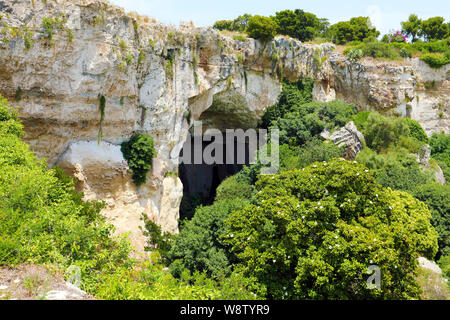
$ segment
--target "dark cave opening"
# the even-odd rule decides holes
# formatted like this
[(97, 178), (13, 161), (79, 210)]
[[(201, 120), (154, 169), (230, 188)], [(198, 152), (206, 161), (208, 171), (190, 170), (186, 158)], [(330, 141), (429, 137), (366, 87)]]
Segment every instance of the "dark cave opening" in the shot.
[[(200, 163), (198, 154), (200, 150), (203, 153), (207, 147), (213, 143), (217, 143), (216, 141), (208, 142), (195, 139), (193, 136), (189, 136), (181, 151), (180, 158), (186, 157), (191, 159), (190, 163), (186, 163), (182, 162), (179, 166), (179, 177), (183, 184), (183, 197), (180, 208), (180, 220), (192, 218), (196, 207), (200, 205), (211, 205), (214, 201), (216, 194), (216, 190), (222, 181), (242, 170), (243, 166), (250, 164), (249, 147), (248, 143), (234, 139), (233, 143), (230, 147), (225, 138), (222, 143), (218, 143), (219, 148), (223, 151), (217, 155), (220, 160), (211, 164), (205, 163), (205, 160), (202, 156)], [(238, 152), (245, 149), (245, 160), (238, 161)], [(234, 155), (234, 159), (231, 162), (230, 149)], [(189, 150), (190, 156), (185, 154), (185, 150)], [(212, 154), (216, 156), (215, 151)], [(194, 161), (196, 157), (198, 161)]]

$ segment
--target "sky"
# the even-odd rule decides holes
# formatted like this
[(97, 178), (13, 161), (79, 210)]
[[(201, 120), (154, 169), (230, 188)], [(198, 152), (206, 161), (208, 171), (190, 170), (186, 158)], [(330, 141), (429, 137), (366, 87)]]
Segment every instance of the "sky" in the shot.
[(242, 14), (247, 13), (269, 16), (278, 11), (289, 9), (301, 9), (315, 14), (320, 18), (327, 18), (332, 23), (344, 21), (356, 16), (369, 16), (376, 27), (383, 34), (400, 29), (400, 21), (406, 21), (410, 13), (414, 13), (425, 19), (434, 16), (442, 16), (448, 21), (450, 17), (450, 0), (374, 0), (370, 1), (362, 0), (269, 0), (223, 0), (219, 1), (207, 0), (111, 0), (109, 1), (124, 8), (128, 11), (134, 11), (140, 14), (147, 15), (164, 23), (177, 25), (183, 21), (193, 21), (196, 26), (204, 26), (213, 25), (216, 20), (233, 19)]

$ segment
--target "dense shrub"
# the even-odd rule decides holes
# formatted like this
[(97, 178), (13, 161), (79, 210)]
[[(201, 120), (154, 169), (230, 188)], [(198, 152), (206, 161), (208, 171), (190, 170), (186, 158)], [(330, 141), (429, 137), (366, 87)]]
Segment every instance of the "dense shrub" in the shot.
[(372, 112), (368, 111), (361, 111), (354, 115), (352, 119), (352, 120), (359, 131), (363, 132), (365, 130), (366, 124), (368, 118)]
[(280, 131), (280, 144), (289, 144), (293, 146), (300, 146), (321, 133), (325, 128), (331, 130), (335, 128), (344, 126), (352, 117), (356, 112), (353, 105), (338, 101), (330, 102), (317, 102), (309, 103), (294, 107), (294, 111), (287, 114), (283, 117), (272, 123), (274, 127), (277, 127)]
[(291, 82), (287, 80), (283, 81), (282, 91), (280, 95), (276, 104), (268, 108), (263, 116), (262, 121), (262, 127), (267, 128), (271, 125), (272, 121), (282, 118), (288, 113), (293, 111), (303, 104), (310, 102), (312, 102), (312, 93), (314, 85), (314, 79), (301, 79), (296, 82)]
[(438, 69), (450, 63), (450, 59), (445, 55), (433, 54), (429, 53), (431, 54), (425, 54), (421, 56), (421, 60), (428, 64), (429, 66), (433, 68)]
[(375, 181), (385, 187), (389, 187), (395, 190), (399, 190), (411, 192), (419, 185), (435, 182), (434, 172), (430, 170), (425, 170), (421, 169), (415, 156), (409, 154), (409, 150), (398, 148), (383, 154), (378, 154), (370, 149), (365, 147), (358, 155), (356, 160), (374, 171)]
[(435, 184), (430, 184), (418, 186), (414, 191), (413, 194), (416, 198), (427, 204), (432, 214), (432, 223), (439, 235), (438, 241), (439, 247), (439, 255), (445, 255), (450, 253), (450, 186), (433, 183)]
[(398, 59), (399, 55), (395, 52), (389, 44), (381, 42), (375, 40), (373, 41), (365, 42), (353, 47), (344, 50), (344, 54), (351, 60), (356, 61), (363, 57), (381, 58), (388, 59)]
[(108, 274), (103, 277), (103, 281), (99, 282), (97, 291), (99, 296), (108, 300), (210, 300), (214, 299), (225, 300), (253, 300), (257, 298), (256, 294), (250, 291), (252, 284), (249, 280), (237, 274), (233, 274), (228, 278), (223, 277), (218, 281), (208, 278), (204, 273), (195, 273), (192, 275), (187, 272), (183, 273), (183, 277), (179, 279), (174, 278), (171, 274), (164, 270), (164, 266), (161, 262), (157, 253), (153, 253), (150, 260), (147, 260), (136, 265), (135, 269), (129, 269), (121, 267), (117, 268), (114, 273)]
[(337, 44), (345, 44), (352, 41), (362, 41), (368, 38), (375, 38), (379, 36), (380, 32), (375, 29), (377, 28), (371, 27), (370, 19), (367, 17), (356, 17), (347, 21), (339, 22), (331, 26), (328, 31), (330, 39)]
[(220, 200), (231, 200), (239, 198), (246, 199), (250, 199), (252, 195), (253, 191), (253, 187), (246, 179), (242, 179), (239, 175), (234, 175), (224, 180), (219, 186), (216, 191), (216, 195), (215, 200), (219, 201)]
[[(262, 287), (267, 289), (268, 297), (276, 299), (407, 299), (419, 297), (420, 289), (414, 277), (417, 267), (417, 256), (433, 257), (437, 250), (437, 235), (430, 223), (431, 214), (424, 204), (407, 194), (386, 189), (376, 184), (370, 172), (361, 165), (341, 160), (335, 160), (329, 163), (317, 163), (303, 170), (295, 170), (272, 176), (262, 176), (256, 185), (258, 192), (254, 204), (231, 214), (227, 224), (230, 230), (224, 238), (226, 243), (231, 245), (240, 262), (236, 270), (250, 276), (254, 276)], [(368, 278), (367, 269), (370, 265), (378, 265), (381, 269), (381, 290), (373, 290), (365, 284)]]
[(435, 133), (430, 138), (429, 142), (431, 149), (431, 153), (432, 157), (436, 160), (443, 171), (446, 180), (450, 182), (450, 135), (444, 134), (439, 134)]
[(342, 149), (333, 143), (329, 142), (325, 142), (320, 139), (315, 138), (306, 142), (305, 145), (300, 148), (287, 145), (280, 145), (280, 171), (286, 171), (304, 168), (315, 162), (319, 162), (328, 161), (334, 158), (339, 158), (342, 154)]
[(349, 48), (349, 49), (344, 51), (344, 53), (348, 59), (352, 62), (356, 62), (360, 60), (364, 55), (364, 51), (359, 48)]
[(37, 160), (35, 156), (20, 139), (21, 133), (11, 132), (10, 128), (20, 129), (16, 115), (7, 105), (5, 100), (0, 97), (0, 178), (0, 243), (0, 265), (15, 265), (23, 263), (36, 264), (52, 264), (63, 270), (72, 264), (81, 268), (84, 289), (92, 293), (95, 292), (95, 283), (102, 273), (108, 273), (119, 265), (126, 268), (132, 263), (128, 256), (131, 250), (127, 241), (111, 237), (113, 229), (99, 213), (104, 204), (96, 202), (81, 202), (82, 195), (75, 192), (72, 180), (63, 174), (60, 169), (48, 170), (45, 162)]
[(404, 122), (402, 118), (391, 118), (385, 117), (376, 113), (371, 113), (368, 117), (365, 123), (365, 128), (363, 132), (368, 147), (379, 152), (385, 150), (392, 144), (397, 145), (399, 141), (401, 136), (409, 136), (409, 129), (405, 122)]
[(246, 30), (247, 34), (252, 38), (257, 39), (264, 41), (269, 41), (273, 39), (277, 33), (277, 29), (278, 27), (276, 23), (273, 19), (259, 15), (255, 15), (250, 18), (248, 22), (248, 26)]
[(297, 9), (295, 12), (291, 10), (284, 10), (276, 13), (276, 15), (272, 18), (278, 23), (278, 32), (283, 35), (287, 35), (294, 38), (298, 39), (302, 41), (308, 41), (314, 39), (315, 36), (317, 36), (323, 32), (326, 27), (327, 23), (326, 19), (320, 19), (314, 14)]
[(415, 120), (408, 118), (404, 118), (403, 121), (407, 126), (409, 129), (409, 137), (415, 138), (419, 141), (426, 143), (428, 143), (428, 137), (421, 125)]
[[(440, 267), (441, 267), (443, 273), (443, 277), (444, 277), (449, 280), (450, 280), (450, 254), (446, 254), (441, 257), (438, 262)], [(448, 287), (450, 287), (450, 283), (446, 283), (448, 284)]]
[(216, 201), (212, 206), (198, 207), (193, 218), (184, 224), (180, 233), (176, 238), (169, 253), (169, 258), (173, 261), (170, 267), (171, 271), (175, 276), (180, 277), (184, 269), (194, 272), (196, 271), (205, 272), (209, 275), (215, 277), (222, 275), (231, 275), (231, 263), (234, 259), (220, 238), (227, 231), (223, 221), (234, 211), (241, 209), (249, 204), (248, 200), (240, 199), (224, 200)]
[(233, 25), (233, 20), (219, 20), (214, 23), (213, 28), (221, 31), (226, 30), (230, 30), (231, 32)]
[(156, 151), (154, 147), (154, 142), (152, 137), (148, 135), (142, 134), (135, 134), (129, 141), (123, 142), (121, 146), (121, 150), (124, 156), (128, 163), (132, 177), (136, 185), (138, 186), (145, 183), (146, 181), (148, 171), (151, 169), (152, 164), (152, 160), (156, 155)]

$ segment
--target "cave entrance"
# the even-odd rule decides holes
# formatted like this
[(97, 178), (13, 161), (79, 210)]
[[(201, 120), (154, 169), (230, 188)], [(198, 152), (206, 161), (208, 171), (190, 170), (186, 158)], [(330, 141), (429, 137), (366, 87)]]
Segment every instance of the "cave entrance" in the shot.
[[(181, 159), (188, 153), (187, 157), (191, 159), (190, 163), (186, 163), (182, 162), (179, 166), (179, 175), (184, 187), (182, 203), (180, 209), (180, 219), (190, 219), (193, 215), (196, 207), (200, 205), (209, 205), (213, 203), (216, 195), (216, 190), (222, 181), (231, 176), (239, 172), (244, 166), (250, 164), (249, 149), (249, 145), (247, 141), (243, 142), (236, 139), (231, 144), (225, 140), (219, 143), (215, 141), (207, 142), (197, 139), (191, 134), (186, 141), (180, 154)], [(207, 164), (203, 158), (198, 156), (199, 152), (203, 153), (213, 142), (223, 152), (218, 152), (217, 157), (223, 160), (218, 163)], [(238, 153), (245, 149), (245, 159), (238, 159)], [(230, 157), (230, 150), (233, 150), (234, 157)], [(211, 153), (216, 157), (215, 152)], [(230, 158), (234, 158), (232, 162)]]

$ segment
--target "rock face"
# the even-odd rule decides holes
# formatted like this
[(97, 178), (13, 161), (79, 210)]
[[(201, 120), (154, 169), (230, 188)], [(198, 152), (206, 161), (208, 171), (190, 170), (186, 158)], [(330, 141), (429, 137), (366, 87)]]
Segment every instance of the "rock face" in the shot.
[[(307, 45), (295, 40), (278, 37), (268, 44), (251, 39), (240, 41), (224, 36), (211, 28), (200, 28), (184, 23), (178, 27), (161, 24), (150, 18), (126, 13), (122, 9), (99, 0), (50, 0), (46, 1), (2, 0), (1, 4), (0, 63), (0, 93), (13, 103), (21, 105), (21, 116), (26, 132), (25, 139), (38, 156), (47, 158), (49, 166), (58, 165), (79, 178), (78, 189), (86, 194), (86, 199), (106, 200), (107, 206), (103, 212), (115, 225), (118, 232), (131, 231), (133, 242), (140, 251), (145, 241), (139, 231), (141, 213), (145, 213), (162, 226), (164, 231), (177, 231), (178, 209), (182, 193), (182, 183), (175, 177), (165, 177), (168, 172), (177, 173), (179, 154), (194, 119), (204, 121), (207, 127), (244, 129), (256, 126), (267, 107), (275, 103), (281, 90), (280, 77), (294, 81), (302, 77), (315, 78), (314, 98), (320, 102), (340, 98), (356, 104), (359, 109), (372, 109), (411, 116), (425, 126), (428, 133), (449, 130), (448, 113), (450, 66), (434, 71), (415, 59), (396, 66), (381, 62), (349, 63), (331, 44)], [(132, 183), (126, 163), (120, 153), (119, 145), (138, 132), (154, 136), (157, 154), (145, 185), (138, 188)], [(105, 96), (106, 104), (103, 118), (99, 106), (99, 96)], [(96, 139), (100, 137), (104, 140), (98, 145)]]
[(349, 122), (346, 126), (336, 131), (328, 138), (329, 133), (322, 133), (322, 137), (331, 140), (332, 142), (340, 147), (344, 148), (343, 156), (348, 160), (354, 160), (358, 154), (363, 148), (364, 140), (364, 136), (357, 129), (353, 122)]
[(434, 172), (435, 170), (436, 181), (443, 185), (447, 184), (446, 183), (446, 180), (443, 172), (440, 166), (436, 164), (432, 167), (430, 165), (431, 153), (431, 149), (430, 145), (426, 144), (421, 147), (419, 154), (413, 154), (417, 159), (417, 161), (422, 168), (429, 169), (433, 169)]

